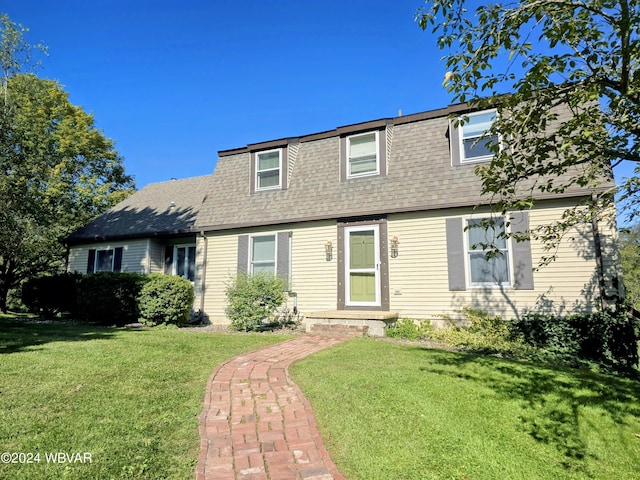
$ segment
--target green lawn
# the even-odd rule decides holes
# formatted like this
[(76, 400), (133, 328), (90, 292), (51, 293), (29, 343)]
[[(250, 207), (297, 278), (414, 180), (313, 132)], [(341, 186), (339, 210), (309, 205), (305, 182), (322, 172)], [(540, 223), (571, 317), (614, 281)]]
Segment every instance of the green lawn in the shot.
[(483, 356), (424, 349), (416, 346), (363, 339), (358, 339), (318, 353), (293, 365), (291, 373), (312, 404), (331, 455), (340, 470), (349, 480), (436, 479), (500, 480), (533, 479), (640, 479), (640, 386), (639, 382), (570, 369), (559, 369)]
[[(207, 378), (219, 363), (239, 353), (284, 340), (289, 337), (262, 335), (227, 335), (198, 333), (176, 330), (131, 330), (97, 327), (85, 325), (23, 323), (0, 317), (0, 452), (22, 452), (29, 455), (14, 460), (32, 460), (32, 464), (0, 463), (0, 479), (190, 479), (194, 477), (199, 446), (198, 417), (201, 411)], [(46, 453), (82, 454), (71, 458), (76, 463), (47, 463)]]

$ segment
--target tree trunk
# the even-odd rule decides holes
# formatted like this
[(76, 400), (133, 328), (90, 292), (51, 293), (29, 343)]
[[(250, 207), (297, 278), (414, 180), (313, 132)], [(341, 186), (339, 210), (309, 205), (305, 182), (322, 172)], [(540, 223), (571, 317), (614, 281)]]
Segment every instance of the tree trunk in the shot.
[(0, 278), (0, 313), (7, 313), (7, 302), (8, 292), (9, 290), (8, 285), (4, 278)]

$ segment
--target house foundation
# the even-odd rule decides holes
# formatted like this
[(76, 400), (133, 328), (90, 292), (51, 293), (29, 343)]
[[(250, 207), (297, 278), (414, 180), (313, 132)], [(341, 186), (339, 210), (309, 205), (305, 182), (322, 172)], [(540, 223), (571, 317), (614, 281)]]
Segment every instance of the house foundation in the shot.
[(360, 336), (384, 337), (387, 329), (397, 321), (399, 312), (379, 311), (351, 310), (337, 310), (335, 311), (324, 311), (314, 312), (306, 315), (304, 320), (306, 332), (329, 335)]

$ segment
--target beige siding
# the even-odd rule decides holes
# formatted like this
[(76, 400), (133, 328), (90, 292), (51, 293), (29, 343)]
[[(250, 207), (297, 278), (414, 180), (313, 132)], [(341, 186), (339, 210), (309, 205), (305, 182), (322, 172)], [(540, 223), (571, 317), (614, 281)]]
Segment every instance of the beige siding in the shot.
[[(303, 314), (317, 310), (335, 309), (337, 293), (337, 229), (335, 220), (325, 222), (313, 222), (297, 225), (284, 225), (277, 228), (244, 229), (227, 232), (216, 232), (207, 234), (206, 280), (204, 308), (205, 314), (212, 323), (228, 323), (225, 313), (226, 303), (225, 291), (227, 283), (237, 274), (238, 235), (268, 234), (288, 231), (292, 232), (291, 243), (291, 290), (296, 294), (298, 310)], [(332, 259), (327, 261), (325, 254), (325, 244), (329, 240), (334, 246)], [(293, 307), (294, 300), (289, 298), (289, 308)]]
[[(591, 230), (589, 225), (583, 232), (574, 232), (568, 236), (557, 251), (557, 260), (534, 273), (534, 290), (518, 290), (510, 288), (468, 288), (464, 291), (448, 291), (447, 252), (445, 224), (446, 217), (469, 216), (471, 211), (453, 210), (411, 214), (397, 214), (389, 217), (389, 236), (397, 236), (399, 240), (399, 254), (397, 258), (389, 258), (391, 310), (399, 312), (401, 316), (413, 318), (436, 318), (442, 314), (456, 316), (456, 312), (465, 306), (486, 310), (511, 318), (535, 307), (543, 311), (564, 313), (575, 310), (587, 310), (592, 308), (597, 288), (596, 267), (593, 241), (589, 240)], [(536, 208), (530, 212), (531, 227), (550, 223), (559, 219), (566, 205), (561, 202), (549, 202), (542, 208)], [(533, 265), (537, 265), (544, 253), (543, 246), (534, 240), (532, 244)], [(605, 233), (612, 234), (608, 228)], [(477, 212), (473, 215), (483, 215)]]
[[(401, 317), (438, 319), (442, 314), (456, 316), (461, 308), (467, 306), (481, 309), (512, 318), (534, 308), (544, 312), (562, 313), (593, 308), (598, 294), (595, 254), (590, 225), (568, 235), (557, 250), (557, 261), (534, 272), (534, 290), (523, 290), (508, 288), (468, 288), (464, 291), (450, 291), (448, 283), (447, 248), (445, 223), (447, 218), (454, 217), (484, 216), (485, 212), (468, 209), (451, 209), (437, 211), (389, 215), (388, 220), (388, 237), (398, 236), (399, 242), (399, 256), (389, 259), (390, 310), (399, 312)], [(297, 306), (302, 315), (321, 310), (333, 310), (337, 308), (337, 225), (335, 221), (323, 221), (269, 228), (244, 229), (207, 234), (206, 285), (204, 300), (204, 312), (212, 323), (227, 323), (225, 312), (226, 303), (225, 292), (226, 285), (236, 273), (238, 235), (264, 234), (291, 231), (291, 290), (297, 294)], [(552, 200), (530, 211), (530, 227), (548, 224), (560, 218), (568, 203)], [(614, 241), (616, 229), (604, 222), (600, 226), (605, 264), (615, 273)], [(545, 253), (542, 243), (533, 240), (531, 246), (534, 267)], [(327, 262), (323, 247), (328, 240), (333, 244), (333, 258)], [(203, 249), (200, 239), (198, 253), (200, 259)], [(607, 287), (613, 286), (609, 276)]]
[(149, 273), (149, 242), (145, 239), (140, 240), (122, 241), (95, 243), (89, 245), (75, 246), (70, 249), (68, 270), (72, 272), (87, 273), (88, 253), (90, 249), (107, 249), (123, 247), (122, 268), (122, 272), (145, 273)]
[(157, 240), (149, 240), (149, 250), (150, 264), (149, 273), (164, 273), (164, 244)]

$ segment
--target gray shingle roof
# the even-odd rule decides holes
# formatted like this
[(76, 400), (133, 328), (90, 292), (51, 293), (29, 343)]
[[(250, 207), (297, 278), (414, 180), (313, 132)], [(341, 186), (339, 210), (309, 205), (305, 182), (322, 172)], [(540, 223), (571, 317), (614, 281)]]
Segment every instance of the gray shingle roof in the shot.
[[(219, 152), (218, 162), (212, 175), (152, 184), (139, 191), (69, 237), (70, 243), (120, 237), (158, 236), (206, 230), (216, 230), (324, 219), (332, 219), (479, 205), (489, 203), (479, 195), (481, 182), (474, 172), (475, 164), (452, 166), (449, 144), (449, 114), (465, 111), (465, 106), (457, 105), (441, 109), (397, 118), (372, 121), (296, 138), (275, 140)], [(386, 159), (386, 174), (352, 179), (341, 179), (340, 136), (377, 129), (387, 138)], [(288, 146), (289, 150), (287, 189), (251, 192), (251, 152)], [(568, 197), (589, 194), (587, 190), (575, 189), (556, 196)]]
[(208, 184), (211, 180), (212, 175), (203, 176), (151, 184), (138, 191), (110, 209), (104, 214), (72, 234), (68, 239), (69, 243), (79, 243), (85, 241), (94, 241), (113, 238), (156, 236), (178, 234), (192, 231), (199, 210), (209, 190)]
[[(300, 138), (296, 148), (298, 153), (289, 161), (290, 176), (287, 189), (251, 193), (251, 157), (249, 152), (286, 144), (287, 139), (221, 152), (210, 186), (211, 190), (199, 213), (196, 223), (198, 229), (213, 230), (313, 220), (352, 217), (478, 205), (489, 201), (480, 197), (481, 180), (474, 174), (475, 164), (452, 166), (449, 145), (449, 114), (461, 110), (460, 106), (407, 116), (364, 123)], [(340, 178), (340, 136), (381, 127), (386, 125), (387, 145), (387, 174), (346, 180)], [(586, 190), (566, 191), (562, 196), (585, 195)]]

